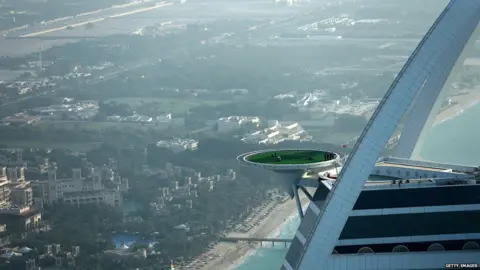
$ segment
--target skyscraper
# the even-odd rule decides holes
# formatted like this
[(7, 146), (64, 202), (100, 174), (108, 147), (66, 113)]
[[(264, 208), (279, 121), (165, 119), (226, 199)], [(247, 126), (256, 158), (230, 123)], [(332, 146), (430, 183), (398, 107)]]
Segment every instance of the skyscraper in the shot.
[[(387, 207), (380, 201), (378, 206), (368, 207), (370, 214), (357, 212), (359, 199), (365, 192), (365, 182), (373, 171), (382, 151), (404, 115), (409, 111), (409, 117), (401, 136), (397, 153), (402, 158), (411, 158), (418, 140), (424, 140), (424, 126), (431, 124), (431, 112), (435, 110), (436, 102), (458, 59), (462, 59), (462, 51), (468, 47), (480, 19), (480, 0), (452, 0), (427, 32), (390, 87), (359, 138), (328, 195), (324, 196), (325, 190), (319, 188), (309, 206), (288, 252), (282, 268), (287, 270), (294, 269), (349, 269), (432, 269), (444, 267), (446, 263), (478, 263), (480, 252), (465, 250), (457, 252), (445, 252), (442, 245), (429, 244), (428, 251), (408, 252), (408, 247), (399, 245), (391, 252), (375, 253), (372, 248), (360, 250), (354, 254), (341, 254), (335, 249), (343, 237), (351, 240), (350, 245), (366, 244), (357, 239), (370, 240), (369, 244), (398, 243), (406, 241), (417, 244), (425, 242), (429, 233), (428, 228), (421, 232), (416, 228), (415, 232), (403, 234), (409, 239), (398, 240), (398, 236), (389, 235), (377, 236), (374, 232), (382, 230), (381, 226), (396, 226), (401, 215), (411, 215), (412, 208), (422, 207), (419, 214), (424, 214), (419, 222), (429, 222), (425, 218), (426, 206), (417, 201), (415, 205), (406, 204)], [(468, 219), (472, 222), (479, 222), (478, 207), (480, 202), (472, 201), (475, 196), (462, 194), (456, 185), (449, 196), (467, 197), (473, 199), (466, 202), (446, 202), (435, 207), (449, 207), (443, 208), (428, 209), (428, 211), (443, 211), (451, 214), (452, 222), (459, 222), (453, 207), (472, 210), (461, 215), (473, 215)], [(466, 240), (480, 240), (480, 229), (468, 228), (468, 220), (459, 225), (461, 231), (453, 233), (431, 231), (438, 241), (444, 240), (453, 241), (461, 239)], [(350, 228), (354, 223), (360, 226), (366, 226), (365, 222), (354, 222), (359, 219), (355, 215), (373, 216), (377, 223), (373, 222), (370, 229), (373, 233), (368, 237), (355, 237), (346, 230), (357, 230), (367, 233), (367, 228)], [(450, 188), (451, 184), (428, 190), (437, 193), (442, 188)], [(404, 190), (398, 191), (400, 198), (409, 201)], [(428, 193), (416, 195), (424, 197)], [(448, 220), (448, 215), (444, 215), (444, 219)], [(470, 188), (478, 188), (477, 184)], [(408, 211), (402, 214), (403, 209)], [(475, 246), (472, 241), (471, 247)]]

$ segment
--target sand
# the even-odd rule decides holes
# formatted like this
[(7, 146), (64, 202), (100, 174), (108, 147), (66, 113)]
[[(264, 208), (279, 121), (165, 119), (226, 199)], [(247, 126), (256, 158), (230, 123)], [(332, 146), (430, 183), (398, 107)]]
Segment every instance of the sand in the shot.
[[(248, 257), (249, 254), (256, 249), (259, 248), (258, 244), (236, 243), (218, 243), (209, 251), (201, 255), (207, 263), (202, 265), (202, 264), (197, 263), (181, 269), (199, 269), (220, 270), (233, 269)], [(284, 202), (272, 202), (252, 220), (252, 222), (259, 221), (258, 225), (254, 226), (249, 232), (245, 233), (232, 232), (226, 235), (228, 236), (235, 237), (268, 237), (286, 222), (289, 217), (297, 214), (296, 205), (295, 200), (288, 200)], [(301, 193), (300, 192), (302, 204), (304, 206), (308, 204), (308, 198)], [(263, 212), (268, 214), (262, 217)], [(212, 255), (217, 254), (217, 259)]]
[(450, 96), (451, 101), (456, 104), (445, 110), (437, 114), (434, 120), (433, 125), (434, 126), (448, 120), (453, 118), (464, 111), (474, 105), (480, 100), (480, 89), (473, 89), (471, 90), (465, 90), (461, 92), (457, 93), (453, 96)]
[[(453, 94), (449, 97), (454, 105), (447, 109), (438, 113), (433, 121), (432, 126), (433, 127), (441, 123), (451, 119), (462, 113), (477, 103), (480, 99), (480, 87), (475, 89), (470, 89), (459, 92)], [(413, 159), (422, 161), (426, 161), (426, 159), (422, 157), (420, 153), (414, 153), (412, 157)]]
[[(202, 255), (208, 263), (201, 265), (198, 264), (190, 266), (190, 268), (179, 268), (182, 269), (192, 269), (213, 270), (211, 269), (220, 270), (233, 269), (243, 261), (253, 251), (258, 248), (258, 244), (230, 243), (218, 243), (210, 251)], [(262, 221), (247, 233), (241, 233), (231, 232), (227, 236), (249, 237), (267, 237), (284, 224), (289, 217), (297, 214), (295, 200), (287, 200), (286, 202), (280, 203), (270, 203), (259, 215), (265, 212), (270, 213), (262, 218), (258, 217), (256, 218)], [(480, 98), (480, 93), (479, 89), (463, 91), (450, 96), (451, 102), (456, 103), (449, 108), (441, 112), (435, 117), (433, 125), (436, 125), (454, 117), (475, 104)], [(305, 196), (302, 196), (302, 205), (307, 205), (309, 201)], [(218, 254), (217, 258), (212, 257), (212, 254)]]

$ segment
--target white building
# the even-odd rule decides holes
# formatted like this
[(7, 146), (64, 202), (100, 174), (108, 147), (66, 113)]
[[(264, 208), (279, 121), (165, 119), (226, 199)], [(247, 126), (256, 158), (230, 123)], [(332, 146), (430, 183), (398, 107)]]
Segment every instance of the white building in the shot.
[(123, 199), (122, 195), (119, 191), (115, 190), (107, 189), (102, 190), (82, 191), (65, 193), (63, 197), (63, 201), (70, 204), (79, 205), (91, 203), (104, 203), (111, 206), (116, 207), (121, 207)]
[(68, 179), (57, 179), (56, 174), (57, 169), (54, 163), (48, 170), (48, 180), (40, 181), (39, 180), (30, 182), (33, 189), (34, 198), (34, 202), (37, 208), (42, 208), (44, 204), (50, 204), (62, 200), (65, 202), (77, 205), (91, 203), (105, 203), (114, 207), (120, 207), (123, 201), (121, 191), (128, 187), (128, 179), (117, 178), (117, 188), (113, 189), (109, 189), (105, 188), (102, 182), (102, 171), (98, 169), (92, 169), (91, 176), (86, 178), (81, 176), (81, 169), (73, 169), (73, 177)]
[(313, 118), (319, 118), (331, 113), (338, 114), (367, 115), (377, 107), (379, 102), (378, 99), (369, 99), (354, 101), (348, 96), (344, 96), (337, 100), (329, 100), (325, 99), (325, 93), (321, 91), (311, 93), (307, 93), (302, 97), (292, 104), (292, 106), (297, 107), (300, 113), (310, 113)]
[(32, 110), (32, 113), (43, 118), (57, 119), (61, 119), (67, 117), (70, 119), (81, 120), (85, 120), (90, 119), (95, 116), (98, 112), (99, 107), (97, 103), (93, 101), (82, 101), (71, 104), (67, 104), (53, 105), (46, 107), (39, 107)]
[(173, 140), (163, 140), (156, 143), (157, 147), (169, 148), (170, 149), (175, 153), (177, 153), (188, 150), (195, 150), (198, 146), (198, 142), (197, 140), (189, 139), (177, 139)]
[(260, 121), (261, 120), (257, 117), (235, 116), (229, 116), (231, 117), (226, 117), (218, 119), (216, 123), (218, 127), (218, 132), (231, 132), (235, 130), (240, 129), (243, 125), (248, 124), (253, 124), (259, 127)]
[[(296, 122), (291, 124), (285, 125), (280, 124), (277, 122), (269, 128), (246, 135), (241, 141), (252, 143), (265, 144), (276, 144), (288, 140), (307, 141), (312, 139), (304, 129)], [(273, 124), (275, 122), (269, 122)]]
[[(373, 115), (360, 136), (354, 150), (349, 156), (334, 186), (326, 181), (316, 181), (319, 185), (303, 217), (283, 263), (282, 270), (339, 269), (357, 270), (418, 269), (465, 268), (478, 268), (480, 250), (479, 201), (478, 167), (472, 167), (415, 160), (419, 155), (419, 150), (432, 131), (431, 126), (441, 104), (438, 100), (442, 100), (451, 84), (447, 78), (455, 74), (459, 65), (474, 49), (480, 30), (477, 26), (480, 21), (480, 1), (450, 1), (413, 53), (380, 103), (380, 107)], [(383, 170), (378, 165), (392, 166), (390, 173), (400, 178), (395, 186), (393, 181), (382, 188), (372, 190), (364, 189), (371, 174)], [(379, 159), (388, 140), (394, 135), (400, 122), (404, 123), (401, 136), (393, 157)], [(457, 175), (449, 179), (433, 179), (435, 186), (412, 188), (410, 181), (433, 173), (437, 175), (449, 173)], [(403, 187), (403, 180), (408, 181), (409, 186)], [(416, 167), (414, 172), (405, 167)], [(457, 132), (470, 132), (458, 128)]]
[(336, 103), (338, 105), (345, 106), (345, 105), (347, 106), (351, 104), (352, 102), (351, 98), (350, 98), (346, 96), (342, 97), (339, 101), (338, 99)]
[(158, 116), (155, 118), (158, 123), (163, 122), (171, 122), (172, 120), (172, 115), (170, 114), (166, 114)]

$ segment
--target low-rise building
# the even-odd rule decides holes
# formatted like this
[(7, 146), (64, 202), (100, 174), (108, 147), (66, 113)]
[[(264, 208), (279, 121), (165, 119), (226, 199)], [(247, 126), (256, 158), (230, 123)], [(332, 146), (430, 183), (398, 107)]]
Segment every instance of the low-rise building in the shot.
[(9, 182), (16, 182), (25, 180), (25, 168), (23, 167), (5, 167), (5, 171), (1, 173), (5, 176)]
[(248, 134), (241, 140), (248, 143), (267, 144), (276, 144), (285, 141), (294, 141), (292, 140), (301, 141), (307, 141), (312, 140), (312, 137), (301, 127), (299, 123), (293, 123), (284, 125), (282, 124), (275, 123), (275, 125), (265, 129)]
[(7, 208), (0, 208), (0, 223), (5, 224), (10, 231), (24, 231), (29, 228), (35, 227), (41, 220), (42, 217), (40, 212), (31, 207), (24, 207), (12, 206)]
[(30, 188), (30, 182), (28, 181), (22, 181), (20, 182), (11, 182), (9, 183), (10, 189), (11, 203), (12, 205), (16, 205), (22, 207), (29, 207), (33, 206), (33, 190), (31, 186)]
[(184, 206), (188, 208), (195, 208), (195, 200), (199, 197), (198, 190), (199, 186), (206, 187), (208, 191), (212, 191), (215, 187), (215, 184), (220, 181), (234, 181), (236, 178), (236, 172), (232, 169), (228, 169), (225, 174), (218, 174), (210, 176), (202, 176), (201, 172), (194, 172), (194, 176), (185, 177), (184, 185), (179, 185), (178, 181), (172, 182), (170, 186), (161, 188), (158, 191), (158, 195), (155, 201), (150, 202), (150, 209), (157, 215), (161, 215), (168, 214), (169, 212), (168, 206), (180, 208)]
[(170, 149), (175, 153), (181, 152), (187, 150), (193, 150), (197, 149), (198, 145), (198, 141), (197, 140), (189, 139), (175, 139), (173, 140), (163, 140), (156, 143), (157, 147), (161, 147)]
[(3, 205), (10, 205), (11, 200), (10, 193), (10, 189), (8, 185), (8, 181), (6, 180), (2, 180), (4, 181), (0, 181), (0, 206)]
[(0, 248), (6, 246), (10, 244), (10, 234), (11, 233), (7, 232), (7, 225), (5, 224), (0, 224)]
[(104, 190), (83, 191), (75, 192), (65, 193), (63, 197), (63, 201), (67, 203), (79, 206), (80, 205), (93, 203), (98, 204), (103, 203), (115, 207), (121, 207), (122, 205), (123, 199), (122, 195), (119, 191), (115, 190), (106, 189)]
[(124, 117), (117, 115), (108, 116), (107, 119), (109, 121), (120, 122), (141, 123), (146, 124), (150, 124), (155, 125), (153, 124), (171, 123), (172, 119), (172, 118), (171, 114), (165, 114), (154, 117), (146, 116), (135, 113), (133, 115)]
[(252, 124), (258, 127), (260, 123), (260, 119), (258, 117), (238, 116), (228, 116), (230, 117), (225, 117), (221, 118), (216, 121), (216, 124), (218, 128), (218, 132), (231, 132), (241, 128), (243, 126), (248, 124)]
[(119, 177), (113, 177), (114, 181), (117, 181), (115, 188), (106, 188), (103, 182), (105, 174), (99, 168), (91, 168), (90, 175), (82, 178), (81, 169), (73, 169), (73, 177), (65, 179), (57, 179), (56, 174), (57, 169), (55, 164), (51, 164), (48, 170), (48, 180), (43, 180), (31, 181), (31, 185), (33, 189), (34, 201), (37, 208), (41, 208), (46, 205), (59, 201), (70, 203), (77, 205), (89, 203), (105, 203), (114, 207), (120, 207), (123, 201), (121, 192), (128, 189), (128, 179)]
[(49, 119), (54, 120), (59, 119), (82, 120), (88, 120), (94, 117), (98, 112), (99, 107), (96, 101), (80, 101), (79, 102), (67, 104), (52, 105), (47, 107), (39, 107), (32, 110), (31, 113), (37, 116), (39, 116), (45, 119)]

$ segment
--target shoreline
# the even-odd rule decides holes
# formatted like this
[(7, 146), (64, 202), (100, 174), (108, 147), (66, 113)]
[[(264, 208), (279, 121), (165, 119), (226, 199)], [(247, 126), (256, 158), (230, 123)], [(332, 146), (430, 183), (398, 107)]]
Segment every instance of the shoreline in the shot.
[[(291, 221), (297, 214), (296, 203), (294, 199), (288, 199), (284, 202), (271, 202), (251, 220), (258, 223), (252, 227), (250, 231), (244, 233), (236, 232), (229, 232), (226, 236), (235, 237), (276, 237), (281, 233), (282, 229), (286, 223)], [(240, 265), (259, 248), (258, 244), (238, 243), (227, 243), (221, 242), (214, 245), (211, 249), (198, 257), (203, 259), (209, 262), (204, 264), (198, 262), (189, 265), (188, 267), (179, 269), (216, 270), (234, 269)], [(300, 192), (301, 198), (302, 206), (306, 206), (309, 202), (308, 198)], [(262, 214), (267, 212), (264, 216)]]
[[(478, 87), (474, 89), (470, 89), (461, 91), (453, 94), (449, 96), (452, 102), (455, 102), (456, 104), (445, 110), (437, 114), (432, 123), (432, 128), (447, 121), (451, 120), (460, 115), (467, 110), (476, 105), (477, 105), (480, 100), (480, 92)], [(420, 152), (415, 154), (411, 158), (421, 161), (425, 161)]]
[(451, 101), (457, 103), (449, 108), (437, 114), (433, 122), (432, 127), (454, 118), (462, 113), (466, 110), (477, 104), (480, 99), (480, 92), (477, 88), (456, 93), (454, 96), (450, 96)]
[[(228, 236), (246, 237), (250, 236), (255, 237), (277, 237), (286, 223), (291, 221), (297, 213), (296, 204), (295, 200), (290, 199), (284, 202), (272, 202), (254, 218), (258, 222), (249, 232), (243, 233), (229, 232)], [(229, 269), (233, 270), (241, 264), (258, 249), (258, 245), (254, 244), (240, 243), (217, 243), (211, 250), (201, 255), (201, 257), (208, 258), (208, 263), (201, 265), (193, 264), (187, 269), (208, 270), (216, 269), (220, 270)], [(454, 118), (473, 106), (477, 104), (480, 99), (480, 92), (475, 89), (460, 92), (450, 96), (451, 101), (457, 104), (437, 114), (433, 121), (432, 127)], [(308, 198), (301, 196), (301, 202), (304, 207), (309, 203)], [(268, 214), (262, 217), (258, 217), (263, 211), (269, 211)], [(217, 254), (217, 257), (211, 257), (212, 254)], [(423, 160), (419, 154), (420, 160)]]
[[(259, 235), (252, 235), (259, 237), (275, 238), (279, 236), (283, 230), (286, 224), (292, 221), (298, 215), (296, 205), (295, 199), (290, 199), (285, 202), (277, 205), (272, 213), (266, 217), (259, 226)], [(249, 250), (242, 254), (237, 254), (240, 255), (236, 260), (230, 262), (229, 267), (224, 269), (233, 270), (237, 267), (244, 263), (246, 259), (253, 254), (262, 247), (257, 244), (246, 244), (249, 246)], [(310, 201), (302, 192), (299, 192), (301, 202), (303, 211), (305, 211), (305, 209), (308, 205)], [(217, 269), (223, 269), (221, 267)]]

